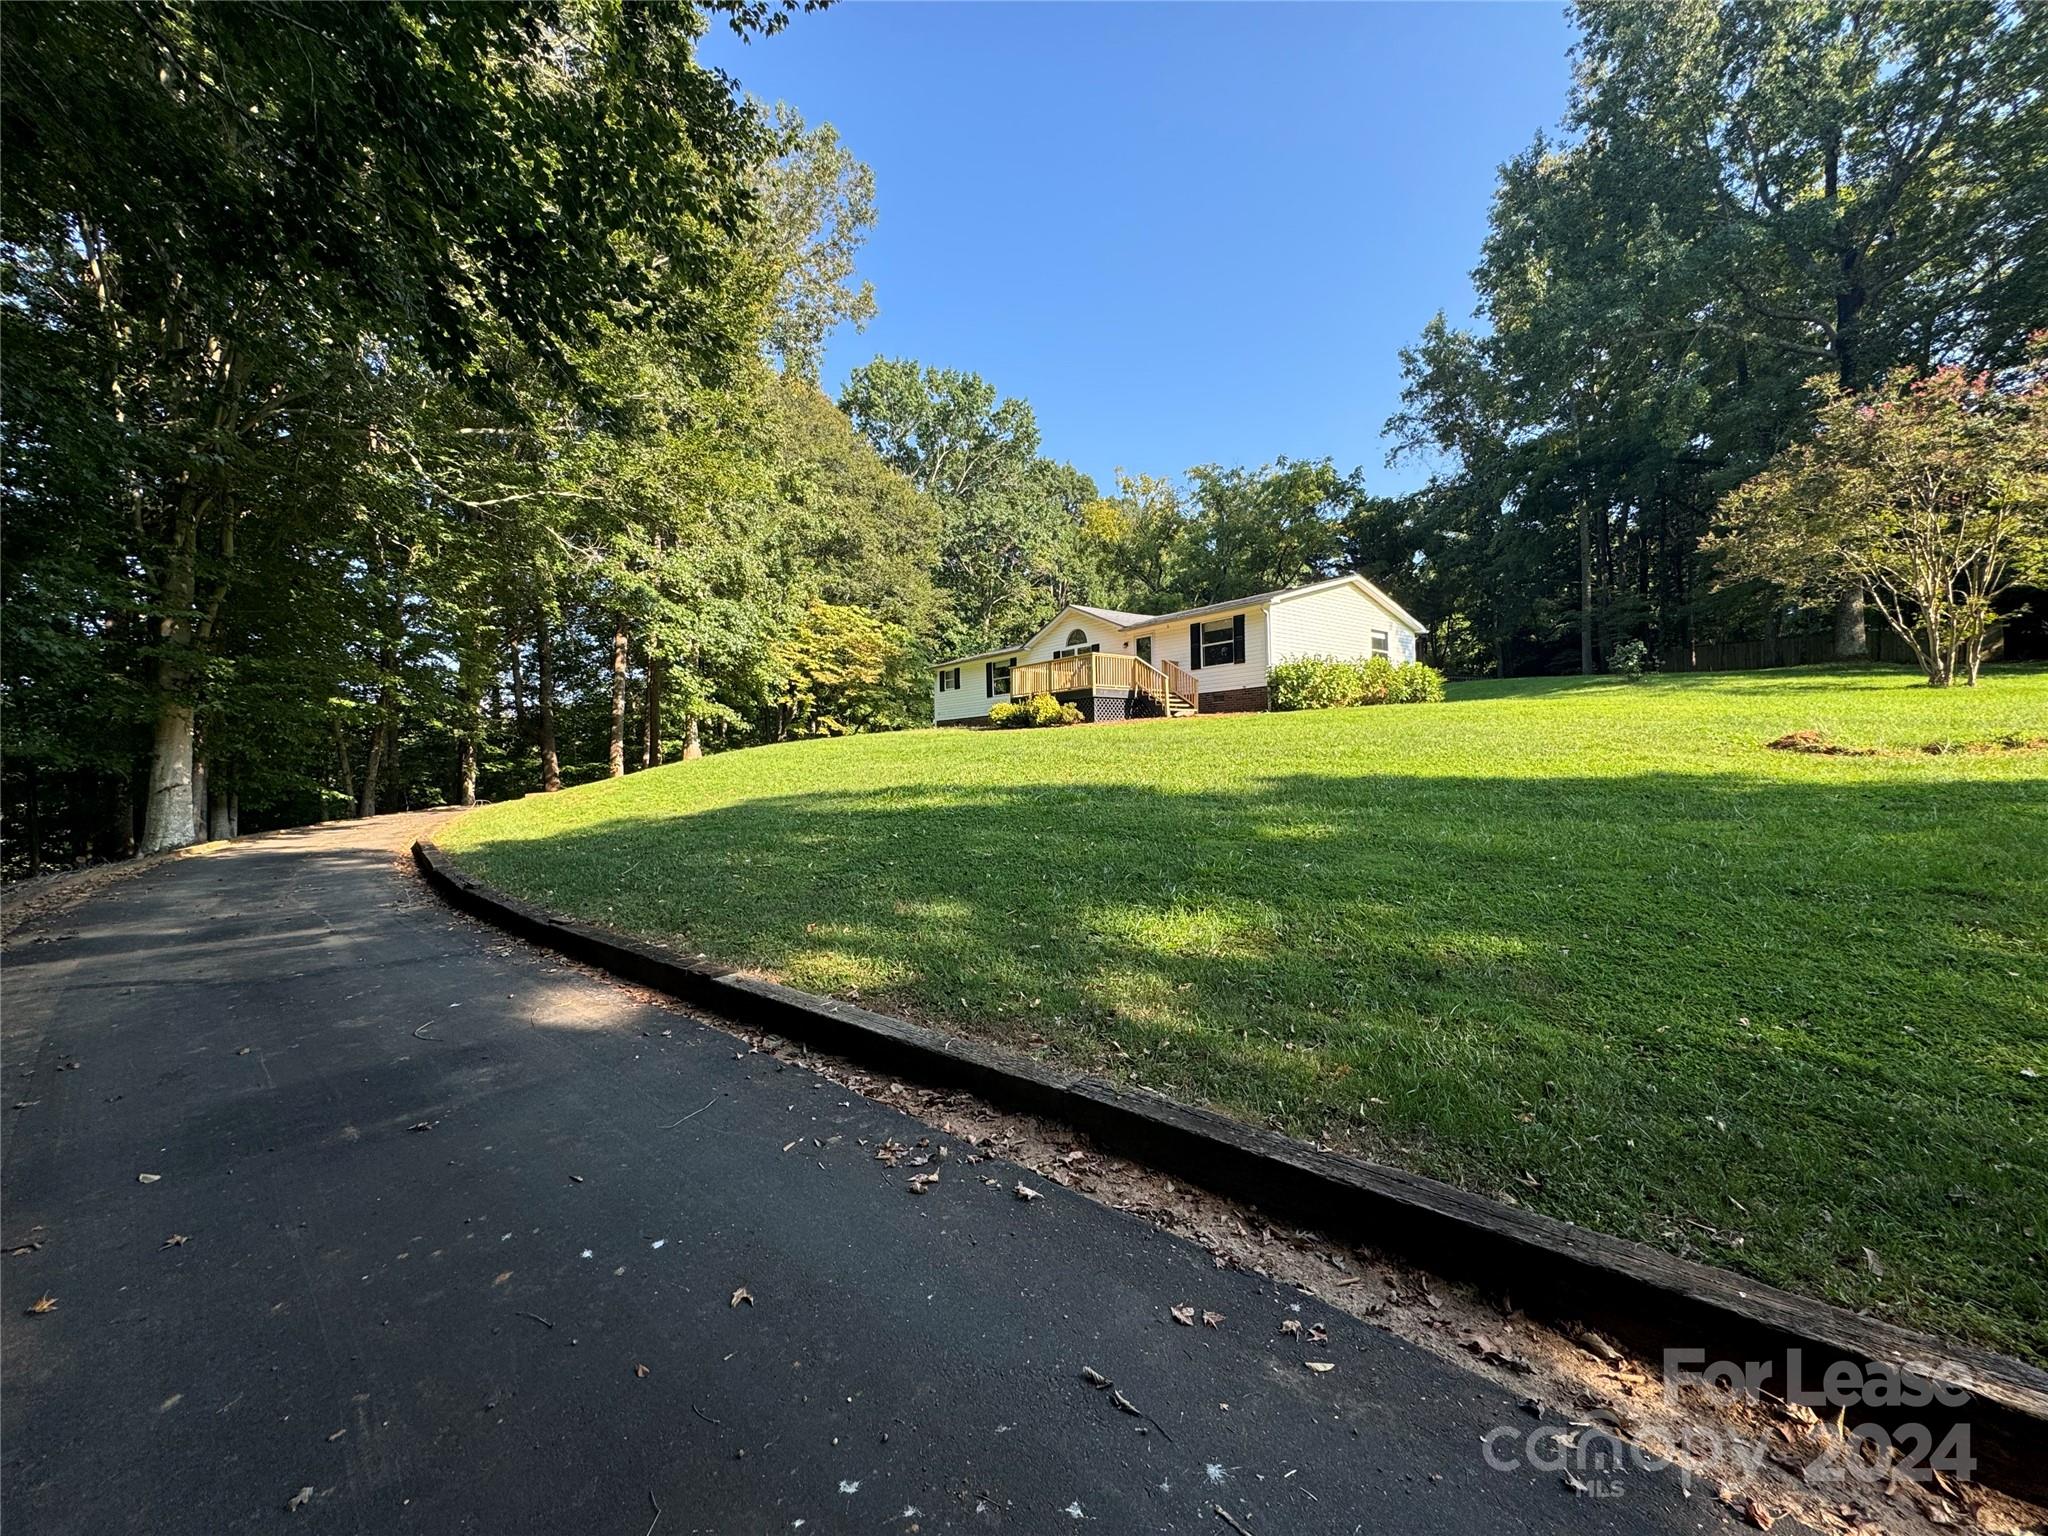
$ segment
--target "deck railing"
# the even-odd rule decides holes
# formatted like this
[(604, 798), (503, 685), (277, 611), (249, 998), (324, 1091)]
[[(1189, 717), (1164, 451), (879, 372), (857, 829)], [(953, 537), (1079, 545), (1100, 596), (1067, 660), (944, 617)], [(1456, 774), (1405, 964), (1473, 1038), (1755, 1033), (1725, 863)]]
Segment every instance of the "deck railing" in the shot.
[(1096, 692), (1145, 692), (1164, 700), (1170, 691), (1192, 706), (1198, 702), (1199, 690), (1191, 674), (1170, 659), (1161, 667), (1136, 656), (1089, 651), (1041, 662), (1014, 664), (1010, 674), (1010, 697), (1023, 698), (1039, 693)]

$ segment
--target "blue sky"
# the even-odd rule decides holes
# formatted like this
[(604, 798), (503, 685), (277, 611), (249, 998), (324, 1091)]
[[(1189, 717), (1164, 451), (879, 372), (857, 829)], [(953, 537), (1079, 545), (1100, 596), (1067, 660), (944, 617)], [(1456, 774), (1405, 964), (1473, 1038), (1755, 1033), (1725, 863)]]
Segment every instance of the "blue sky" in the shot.
[(1365, 465), (1373, 488), (1394, 492), (1421, 481), (1421, 468), (1385, 469), (1381, 426), (1399, 401), (1398, 351), (1438, 308), (1464, 318), (1497, 166), (1561, 117), (1568, 87), (1570, 31), (1561, 5), (913, 3), (843, 2), (794, 20), (780, 36), (743, 44), (718, 27), (704, 53), (763, 100), (788, 99), (811, 121), (829, 120), (876, 174), (878, 219), (861, 261), (881, 309), (864, 333), (833, 334), (825, 385), (878, 353), (971, 370), (1037, 409), (1047, 455), (1071, 461), (1109, 489), (1115, 468), (1175, 474), (1196, 463), (1258, 464), (1284, 454)]

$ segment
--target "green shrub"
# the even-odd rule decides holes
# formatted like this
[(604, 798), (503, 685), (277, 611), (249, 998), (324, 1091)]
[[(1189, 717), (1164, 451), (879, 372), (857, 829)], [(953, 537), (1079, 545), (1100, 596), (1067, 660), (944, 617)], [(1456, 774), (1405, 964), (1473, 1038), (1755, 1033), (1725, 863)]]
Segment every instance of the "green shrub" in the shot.
[(1062, 703), (1048, 693), (1039, 693), (1026, 699), (1006, 701), (992, 706), (989, 712), (990, 722), (1002, 728), (1029, 728), (1079, 724), (1086, 719), (1079, 707), (1071, 703)]
[(1411, 661), (1397, 666), (1386, 657), (1375, 656), (1363, 661), (1339, 660), (1327, 657), (1306, 657), (1275, 664), (1269, 671), (1269, 697), (1275, 710), (1315, 709), (1389, 703), (1441, 703), (1446, 696), (1443, 674), (1429, 665)]
[(1269, 668), (1269, 705), (1276, 710), (1320, 709), (1346, 706), (1357, 702), (1358, 686), (1357, 670), (1352, 664), (1326, 657), (1306, 657), (1279, 663)]
[(1394, 701), (1394, 693), (1397, 677), (1396, 666), (1386, 657), (1377, 655), (1355, 665), (1355, 702), (1364, 705), (1377, 705)]
[(1648, 648), (1640, 639), (1630, 638), (1618, 642), (1609, 653), (1609, 671), (1629, 681), (1638, 681), (1653, 664)]
[(1390, 701), (1397, 703), (1432, 703), (1443, 702), (1446, 696), (1444, 676), (1437, 669), (1423, 663), (1410, 661), (1396, 668)]

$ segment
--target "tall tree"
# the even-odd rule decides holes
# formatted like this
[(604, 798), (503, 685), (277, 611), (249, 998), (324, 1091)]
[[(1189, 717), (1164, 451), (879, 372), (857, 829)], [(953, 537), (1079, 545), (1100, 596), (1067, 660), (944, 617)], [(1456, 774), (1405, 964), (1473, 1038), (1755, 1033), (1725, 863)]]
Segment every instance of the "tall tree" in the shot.
[[(714, 285), (752, 202), (746, 181), (758, 146), (756, 122), (692, 56), (702, 21), (682, 6), (375, 6), (283, 10), (131, 2), (115, 5), (49, 4), (10, 19), (4, 35), (4, 244), (8, 298), (25, 322), (75, 336), (120, 468), (111, 503), (91, 510), (125, 531), (122, 558), (139, 579), (132, 602), (145, 622), (152, 745), (144, 849), (172, 847), (194, 838), (193, 738), (223, 602), (240, 577), (267, 467), (317, 431), (347, 337), (365, 367), (390, 346), (416, 349), (433, 367), (475, 373), (483, 324), (501, 324), (519, 344), (554, 365), (599, 316), (636, 323), (658, 271), (681, 270)], [(697, 314), (669, 305), (660, 312), (686, 344), (722, 356), (735, 347)]]

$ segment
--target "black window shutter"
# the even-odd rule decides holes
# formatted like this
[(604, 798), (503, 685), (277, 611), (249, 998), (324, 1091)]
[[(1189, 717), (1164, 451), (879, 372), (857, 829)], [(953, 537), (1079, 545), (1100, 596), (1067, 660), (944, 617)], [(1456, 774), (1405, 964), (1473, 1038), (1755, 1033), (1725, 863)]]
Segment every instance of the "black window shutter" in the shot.
[(1190, 665), (1192, 671), (1202, 668), (1203, 625), (1198, 621), (1190, 624)]
[(995, 666), (994, 662), (986, 662), (985, 667), (985, 693), (992, 696), (994, 694), (993, 677)]
[(1246, 623), (1244, 615), (1240, 614), (1233, 617), (1233, 656), (1235, 661), (1241, 663), (1246, 660)]

